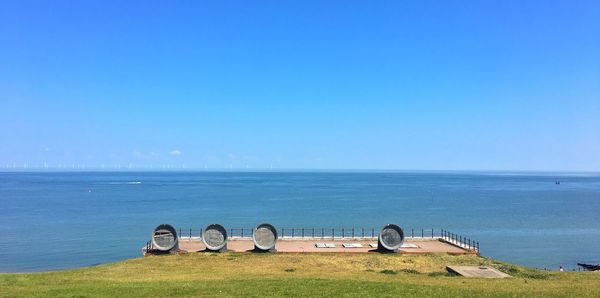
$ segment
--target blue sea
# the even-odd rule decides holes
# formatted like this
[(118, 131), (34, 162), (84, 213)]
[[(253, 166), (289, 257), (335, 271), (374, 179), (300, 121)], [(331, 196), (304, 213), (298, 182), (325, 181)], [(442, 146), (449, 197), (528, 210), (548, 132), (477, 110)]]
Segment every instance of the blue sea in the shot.
[(20, 272), (73, 268), (117, 261), (141, 256), (141, 247), (149, 240), (151, 231), (157, 224), (168, 223), (183, 229), (198, 229), (210, 223), (220, 223), (229, 228), (250, 228), (259, 223), (268, 222), (278, 227), (378, 227), (394, 222), (407, 230), (446, 229), (479, 241), (482, 255), (506, 261), (539, 268), (575, 268), (577, 262), (600, 263), (600, 175), (595, 174), (396, 172), (11, 172), (0, 173), (0, 272)]

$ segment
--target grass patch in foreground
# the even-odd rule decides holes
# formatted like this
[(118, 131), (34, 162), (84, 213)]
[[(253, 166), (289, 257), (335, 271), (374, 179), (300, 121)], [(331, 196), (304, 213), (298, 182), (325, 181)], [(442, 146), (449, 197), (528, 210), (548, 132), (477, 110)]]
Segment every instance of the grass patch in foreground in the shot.
[[(0, 296), (135, 296), (139, 297), (178, 296), (321, 296), (325, 295), (346, 296), (485, 296), (490, 297), (529, 296), (559, 296), (600, 297), (600, 274), (579, 272), (547, 272), (508, 264), (474, 256), (454, 256), (442, 254), (424, 255), (340, 254), (295, 254), (289, 253), (267, 254), (234, 253), (214, 254), (191, 254), (154, 256), (87, 268), (43, 273), (15, 274), (0, 274)], [(447, 273), (445, 269), (446, 265), (482, 265), (493, 266), (515, 277), (500, 280), (468, 279)]]

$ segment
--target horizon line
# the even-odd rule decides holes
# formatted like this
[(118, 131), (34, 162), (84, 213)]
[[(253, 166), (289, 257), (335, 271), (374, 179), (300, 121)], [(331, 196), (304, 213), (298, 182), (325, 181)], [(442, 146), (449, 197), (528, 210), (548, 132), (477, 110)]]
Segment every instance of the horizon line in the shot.
[(492, 170), (488, 169), (393, 169), (371, 168), (191, 168), (123, 168), (119, 169), (115, 168), (101, 168), (92, 167), (88, 168), (31, 168), (17, 169), (13, 168), (9, 169), (4, 168), (0, 169), (0, 173), (33, 173), (46, 172), (50, 173), (91, 172), (104, 172), (108, 173), (113, 172), (129, 172), (133, 173), (138, 172), (228, 172), (232, 173), (239, 172), (260, 172), (287, 173), (302, 172), (307, 173), (316, 172), (321, 173), (352, 172), (357, 173), (361, 172), (368, 173), (384, 172), (391, 173), (483, 173), (514, 174), (594, 174), (600, 175), (600, 171), (578, 170), (537, 170), (523, 169), (519, 170), (497, 169)]

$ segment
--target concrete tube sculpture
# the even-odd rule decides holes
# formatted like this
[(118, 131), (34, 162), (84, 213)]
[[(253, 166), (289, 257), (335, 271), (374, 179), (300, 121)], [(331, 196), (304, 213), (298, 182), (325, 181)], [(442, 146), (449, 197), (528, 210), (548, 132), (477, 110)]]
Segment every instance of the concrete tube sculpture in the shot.
[(152, 234), (152, 246), (153, 250), (161, 252), (167, 252), (178, 249), (178, 238), (177, 233), (174, 227), (168, 224), (159, 224), (154, 230)]
[(255, 247), (255, 251), (270, 251), (275, 252), (275, 246), (278, 236), (276, 228), (272, 224), (264, 223), (257, 226), (253, 231), (252, 239)]
[(226, 251), (227, 247), (226, 248), (228, 236), (226, 229), (222, 226), (218, 224), (209, 224), (203, 231), (202, 236), (202, 240), (205, 246), (207, 251), (217, 251), (221, 252)]
[(378, 250), (382, 252), (397, 252), (401, 246), (404, 240), (404, 234), (402, 228), (394, 224), (388, 224), (383, 227), (379, 235), (378, 240)]

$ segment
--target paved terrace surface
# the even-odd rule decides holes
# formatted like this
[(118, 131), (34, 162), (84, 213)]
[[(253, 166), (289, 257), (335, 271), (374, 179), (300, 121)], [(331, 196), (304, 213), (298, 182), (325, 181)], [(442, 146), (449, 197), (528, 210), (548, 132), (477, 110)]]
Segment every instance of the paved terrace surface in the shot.
[[(370, 244), (377, 244), (377, 238), (349, 239), (305, 239), (299, 238), (279, 238), (276, 244), (276, 250), (279, 252), (321, 252), (354, 253), (363, 253), (375, 251), (377, 247), (371, 247)], [(439, 253), (460, 254), (473, 254), (474, 252), (442, 241), (436, 238), (407, 238), (404, 243), (404, 247), (399, 250), (400, 253), (411, 254)], [(241, 252), (248, 252), (254, 250), (254, 245), (252, 239), (248, 237), (233, 237), (228, 239), (227, 248), (228, 251)], [(179, 243), (179, 249), (184, 252), (197, 252), (204, 251), (205, 247), (201, 239), (197, 238), (180, 238)], [(317, 248), (316, 243), (336, 244), (334, 248)], [(362, 247), (354, 248), (346, 248), (342, 245), (346, 243), (357, 243), (362, 245)]]

